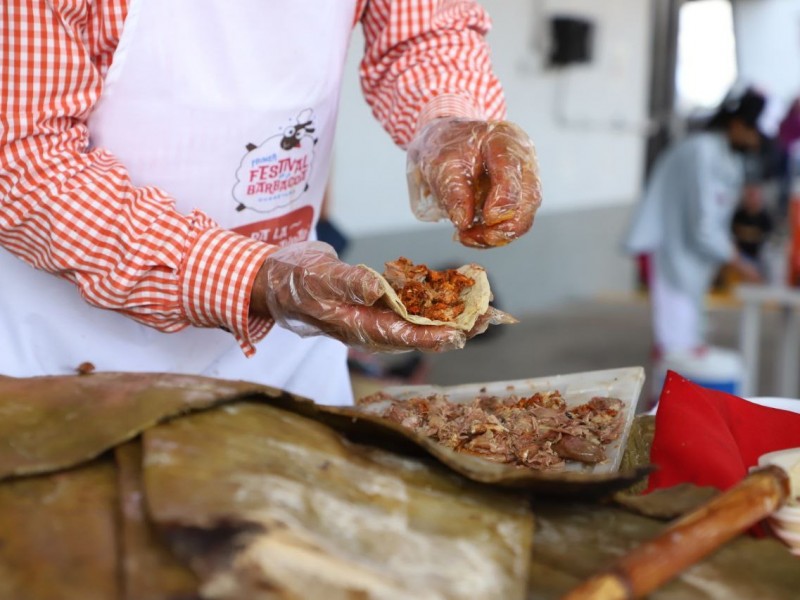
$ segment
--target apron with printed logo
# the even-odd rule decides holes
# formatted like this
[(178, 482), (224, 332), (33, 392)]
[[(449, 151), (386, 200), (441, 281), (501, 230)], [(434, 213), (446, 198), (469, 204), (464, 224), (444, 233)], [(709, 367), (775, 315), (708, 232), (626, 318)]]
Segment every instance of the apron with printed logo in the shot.
[[(329, 170), (342, 71), (354, 20), (355, 0), (131, 0), (122, 35), (105, 80), (104, 91), (88, 122), (92, 146), (110, 149), (127, 168), (135, 186), (157, 186), (176, 199), (177, 210), (186, 213), (196, 208), (206, 212), (223, 227), (271, 244), (284, 245), (313, 238)], [(0, 269), (7, 283), (0, 292), (0, 332), (5, 348), (0, 359), (0, 373), (18, 377), (70, 373), (85, 360), (104, 371), (179, 372), (262, 382), (333, 405), (353, 402), (346, 370), (346, 347), (328, 337), (301, 338), (277, 325), (258, 346), (256, 356), (247, 360), (230, 333), (214, 329), (189, 328), (177, 333), (164, 334), (113, 312), (93, 308), (84, 302), (70, 283), (33, 269), (4, 250), (0, 251)]]

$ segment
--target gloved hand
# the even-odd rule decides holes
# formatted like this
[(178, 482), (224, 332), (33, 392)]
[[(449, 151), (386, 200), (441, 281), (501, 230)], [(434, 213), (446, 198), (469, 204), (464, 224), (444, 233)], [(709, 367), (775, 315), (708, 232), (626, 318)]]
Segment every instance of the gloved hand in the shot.
[[(335, 338), (349, 345), (376, 351), (398, 352), (416, 349), (427, 351), (444, 351), (463, 347), (468, 336), (462, 332), (448, 327), (422, 326), (409, 323), (388, 308), (374, 305), (384, 292), (378, 277), (366, 269), (341, 262), (332, 247), (324, 243), (315, 241), (291, 245), (278, 250), (266, 258), (257, 276), (253, 297), (263, 296), (264, 308), (278, 324), (304, 337), (322, 334)], [(252, 307), (259, 313), (259, 306)]]
[(489, 247), (505, 245), (528, 231), (541, 201), (541, 193), (533, 144), (524, 131), (514, 124), (506, 121), (484, 121), (447, 117), (434, 120), (421, 128), (408, 147), (407, 172), (412, 210), (419, 220), (430, 221), (449, 218), (457, 227), (457, 238), (464, 246)]

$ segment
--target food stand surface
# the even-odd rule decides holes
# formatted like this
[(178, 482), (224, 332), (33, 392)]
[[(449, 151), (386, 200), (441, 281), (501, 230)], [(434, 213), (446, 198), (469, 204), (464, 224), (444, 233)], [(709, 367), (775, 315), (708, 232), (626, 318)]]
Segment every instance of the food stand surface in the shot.
[[(99, 373), (82, 376), (0, 380), (0, 598), (47, 599), (330, 598), (556, 598), (664, 527), (667, 520), (707, 499), (713, 491), (687, 486), (644, 497), (632, 494), (641, 487), (653, 429), (652, 417), (635, 418), (619, 473), (541, 477), (512, 477), (504, 467), (440, 452), (402, 431), (339, 409), (325, 410), (281, 391), (248, 383), (179, 376)], [(800, 586), (800, 563), (778, 541), (741, 536), (653, 594), (652, 598), (796, 598)]]

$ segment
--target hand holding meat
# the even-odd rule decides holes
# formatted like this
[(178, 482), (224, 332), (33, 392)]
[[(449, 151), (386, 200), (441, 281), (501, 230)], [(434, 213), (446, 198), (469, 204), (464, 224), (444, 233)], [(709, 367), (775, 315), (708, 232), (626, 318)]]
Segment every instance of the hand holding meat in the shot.
[(419, 220), (430, 221), (449, 218), (457, 227), (457, 239), (464, 245), (476, 247), (492, 247), (505, 245), (529, 231), (541, 200), (540, 183), (538, 179), (534, 147), (529, 137), (515, 124), (505, 121), (490, 122), (443, 117), (423, 126), (409, 146), (407, 168), (412, 209)]
[(333, 248), (321, 242), (306, 242), (283, 248), (268, 256), (260, 269), (254, 288), (252, 309), (255, 313), (268, 314), (280, 325), (304, 337), (323, 334), (333, 337), (349, 345), (380, 351), (403, 351), (415, 349), (430, 351), (444, 351), (463, 347), (466, 340), (464, 332), (445, 327), (415, 325), (407, 322), (383, 305), (377, 306), (376, 302), (385, 294), (379, 277), (364, 267), (349, 265), (339, 261)]

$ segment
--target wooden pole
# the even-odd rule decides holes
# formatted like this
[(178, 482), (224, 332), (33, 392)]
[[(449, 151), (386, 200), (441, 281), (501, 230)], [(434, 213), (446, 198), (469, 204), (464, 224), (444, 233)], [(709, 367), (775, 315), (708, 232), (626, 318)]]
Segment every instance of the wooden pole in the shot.
[(731, 489), (677, 520), (658, 536), (636, 547), (607, 570), (594, 576), (565, 595), (561, 600), (625, 600), (642, 597), (656, 589), (690, 566), (711, 553), (720, 546), (778, 509), (788, 499), (790, 487), (788, 474), (780, 467), (769, 466), (753, 472)]

